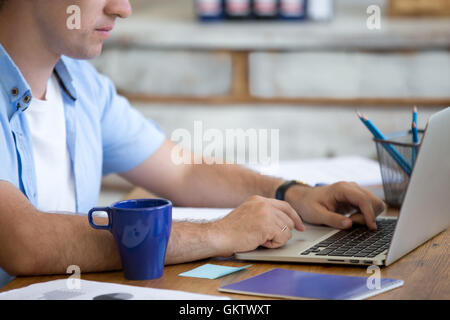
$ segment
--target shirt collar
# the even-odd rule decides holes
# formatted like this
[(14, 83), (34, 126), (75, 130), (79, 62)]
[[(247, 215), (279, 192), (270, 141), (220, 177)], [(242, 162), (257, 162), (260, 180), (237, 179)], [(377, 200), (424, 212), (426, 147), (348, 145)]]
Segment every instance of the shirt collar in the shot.
[(14, 112), (18, 109), (23, 110), (27, 109), (32, 97), (31, 90), (18, 67), (15, 64), (1, 44), (0, 45), (0, 70), (2, 70), (2, 74), (0, 78), (0, 84), (5, 91), (9, 99), (10, 104), (13, 108), (12, 112)]
[[(13, 108), (12, 112), (19, 110), (23, 111), (27, 109), (32, 99), (31, 89), (19, 69), (0, 43), (0, 70), (2, 70), (2, 74), (0, 78), (0, 86), (2, 86), (9, 98), (10, 104)], [(61, 58), (56, 65), (54, 70), (61, 86), (68, 96), (73, 100), (77, 100), (77, 94), (75, 89), (72, 84), (72, 78), (62, 58)]]
[(56, 65), (54, 70), (60, 84), (63, 89), (70, 98), (75, 101), (77, 98), (77, 93), (74, 86), (73, 85), (73, 81), (71, 76), (64, 62), (64, 57), (62, 57), (58, 62)]

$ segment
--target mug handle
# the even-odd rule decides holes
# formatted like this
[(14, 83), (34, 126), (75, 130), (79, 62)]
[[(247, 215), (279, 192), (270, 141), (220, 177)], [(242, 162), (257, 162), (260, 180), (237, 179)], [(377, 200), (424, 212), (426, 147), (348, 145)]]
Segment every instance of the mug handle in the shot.
[[(96, 229), (103, 230), (111, 230), (111, 208), (107, 207), (94, 207), (96, 208), (92, 208), (88, 213), (88, 219), (91, 226)], [(106, 225), (98, 225), (94, 223), (93, 218), (93, 213), (98, 212), (102, 212), (100, 211), (106, 212), (108, 216), (108, 224)]]

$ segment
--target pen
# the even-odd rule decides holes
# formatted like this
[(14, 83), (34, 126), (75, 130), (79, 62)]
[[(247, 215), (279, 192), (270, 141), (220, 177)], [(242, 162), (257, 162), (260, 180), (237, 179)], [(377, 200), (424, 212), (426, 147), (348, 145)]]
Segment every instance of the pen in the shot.
[[(390, 144), (384, 143), (382, 144), (385, 149), (392, 157), (407, 175), (410, 176), (412, 171), (411, 166), (405, 159), (398, 151), (397, 149)], [(365, 126), (366, 126), (376, 139), (386, 140), (384, 136), (372, 123), (369, 119), (361, 114), (362, 113), (357, 112), (359, 117)]]

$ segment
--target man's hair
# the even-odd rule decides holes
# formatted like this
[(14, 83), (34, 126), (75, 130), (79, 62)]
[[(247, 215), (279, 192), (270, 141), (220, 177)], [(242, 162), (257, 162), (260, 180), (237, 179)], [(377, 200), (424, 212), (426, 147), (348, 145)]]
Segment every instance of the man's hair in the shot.
[(0, 9), (1, 9), (3, 5), (6, 1), (7, 0), (0, 0)]

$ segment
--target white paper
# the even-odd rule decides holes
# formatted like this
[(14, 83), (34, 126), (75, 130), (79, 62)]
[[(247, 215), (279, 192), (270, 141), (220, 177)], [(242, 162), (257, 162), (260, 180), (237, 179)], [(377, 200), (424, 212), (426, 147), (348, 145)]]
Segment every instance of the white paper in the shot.
[(295, 179), (313, 185), (319, 183), (330, 184), (342, 181), (350, 181), (355, 182), (363, 186), (370, 186), (381, 185), (382, 183), (379, 165), (377, 161), (357, 156), (349, 157), (324, 158), (290, 161), (282, 161), (277, 165), (264, 166), (262, 165), (248, 166), (252, 169), (266, 175), (270, 175), (282, 178), (286, 180), (290, 180)]
[(225, 300), (229, 297), (191, 293), (180, 291), (160, 289), (149, 288), (84, 280), (67, 278), (69, 279), (57, 280), (34, 284), (23, 288), (11, 290), (0, 294), (0, 300), (94, 300), (169, 300)]
[(172, 220), (177, 221), (203, 222), (211, 221), (220, 219), (224, 217), (234, 209), (226, 208), (200, 208), (178, 207), (173, 207), (172, 212)]

